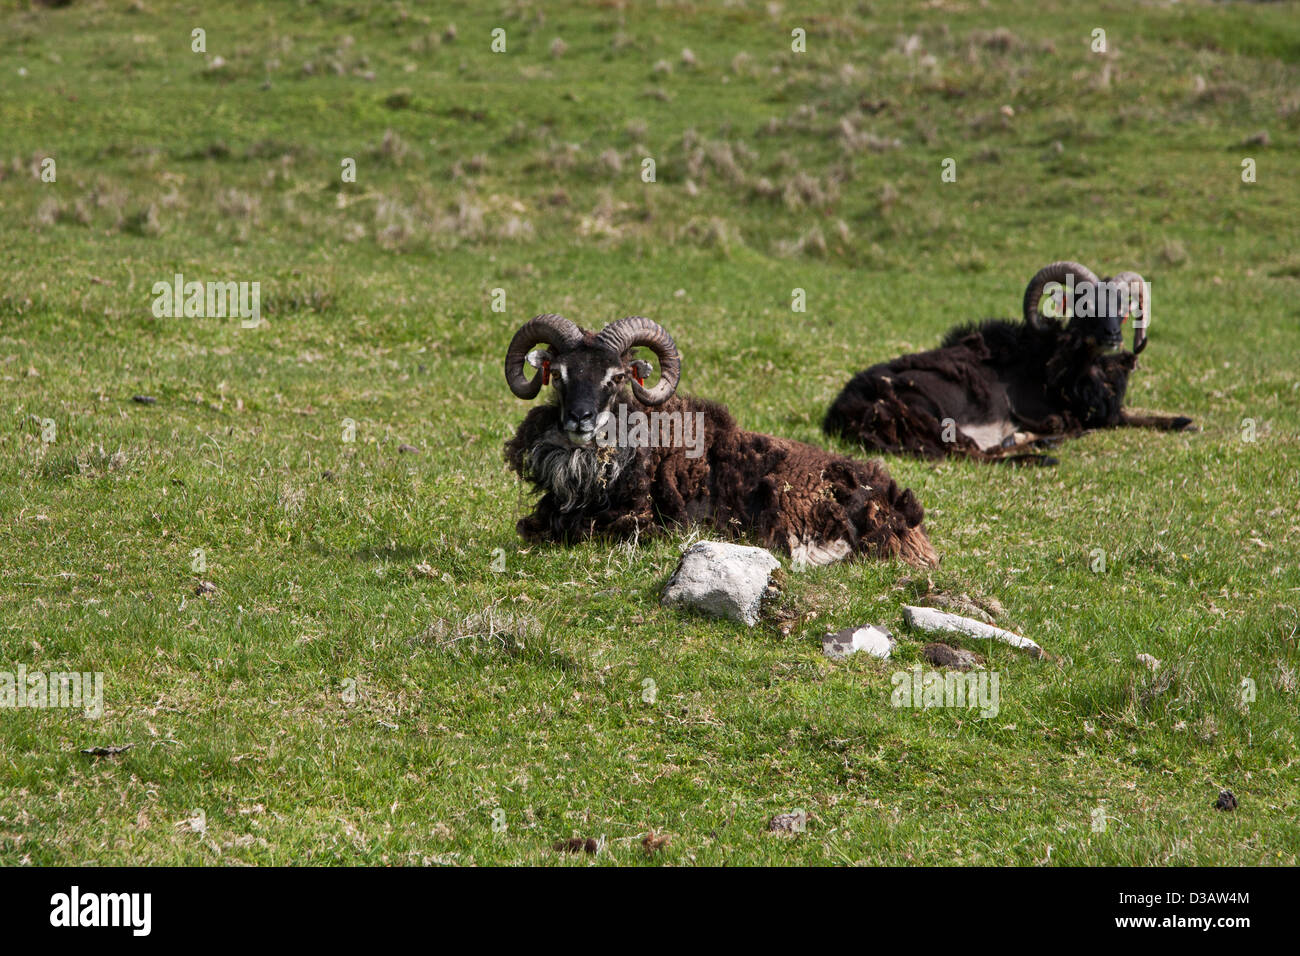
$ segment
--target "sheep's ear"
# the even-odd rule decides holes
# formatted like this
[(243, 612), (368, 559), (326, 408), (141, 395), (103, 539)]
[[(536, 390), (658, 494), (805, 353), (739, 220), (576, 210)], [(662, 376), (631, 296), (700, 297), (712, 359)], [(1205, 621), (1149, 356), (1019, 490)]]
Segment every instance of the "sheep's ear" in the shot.
[(1066, 288), (1061, 282), (1049, 282), (1044, 286), (1039, 305), (1040, 314), (1045, 317), (1065, 320), (1069, 318), (1066, 301)]
[(525, 361), (534, 368), (541, 368), (544, 362), (550, 362), (554, 360), (554, 354), (548, 350), (544, 349), (536, 349), (527, 353), (525, 357)]
[(1054, 316), (1064, 320), (1072, 317), (1072, 310), (1067, 300), (1066, 290), (1063, 285), (1051, 298), (1051, 306)]
[(632, 371), (635, 378), (642, 382), (649, 377), (654, 367), (647, 361), (636, 359), (629, 363), (629, 369)]

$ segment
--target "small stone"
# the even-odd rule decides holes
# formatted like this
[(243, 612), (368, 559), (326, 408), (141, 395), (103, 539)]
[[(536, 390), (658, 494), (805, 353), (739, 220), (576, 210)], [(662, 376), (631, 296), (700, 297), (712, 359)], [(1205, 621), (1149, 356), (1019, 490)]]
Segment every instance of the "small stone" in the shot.
[(1226, 789), (1221, 791), (1216, 801), (1215, 808), (1222, 811), (1233, 811), (1237, 809), (1238, 803), (1237, 799), (1231, 791)]
[(1144, 653), (1140, 653), (1136, 655), (1136, 660), (1153, 672), (1157, 671), (1161, 665), (1161, 661), (1150, 654)]
[(409, 444), (402, 444), (398, 446), (398, 453), (410, 454), (413, 453), (418, 455), (419, 451), (416, 447)]
[(889, 659), (896, 643), (889, 631), (872, 625), (848, 628), (835, 633), (826, 633), (822, 639), (823, 652), (829, 657), (835, 660), (842, 660), (860, 651), (866, 651), (869, 655), (882, 659)]
[(776, 814), (769, 821), (767, 829), (771, 832), (786, 833), (802, 832), (806, 827), (807, 817), (805, 813), (799, 812)]
[(153, 405), (157, 403), (157, 397), (146, 395), (135, 395), (132, 400), (138, 404), (147, 405)]
[(935, 666), (967, 671), (975, 667), (983, 667), (984, 659), (970, 650), (955, 648), (940, 642), (932, 642), (923, 646), (921, 653), (926, 660)]
[(124, 745), (110, 745), (94, 746), (81, 750), (82, 754), (98, 757), (107, 756), (115, 756), (126, 752), (130, 750), (135, 746), (132, 742)]

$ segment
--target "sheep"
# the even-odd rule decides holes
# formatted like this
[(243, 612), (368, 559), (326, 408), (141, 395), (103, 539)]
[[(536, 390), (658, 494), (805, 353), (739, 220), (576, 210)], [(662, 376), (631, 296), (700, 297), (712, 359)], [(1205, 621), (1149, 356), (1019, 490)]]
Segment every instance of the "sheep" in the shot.
[[(830, 436), (842, 436), (874, 452), (906, 453), (931, 458), (958, 455), (980, 460), (1055, 466), (1058, 460), (1035, 451), (1095, 428), (1131, 426), (1180, 431), (1194, 426), (1190, 418), (1132, 413), (1123, 407), (1128, 378), (1147, 342), (1149, 287), (1139, 274), (1127, 270), (1103, 281), (1078, 262), (1058, 261), (1043, 268), (1029, 281), (1024, 298), (1024, 322), (992, 319), (951, 329), (938, 349), (897, 358), (859, 372), (845, 386), (824, 416), (823, 429)], [(1135, 317), (1133, 351), (1123, 351), (1122, 323), (1131, 315)], [(1064, 314), (1063, 303), (1070, 302), (1068, 323), (1040, 311), (1046, 294), (1058, 305), (1054, 315)]]
[[(528, 541), (571, 543), (594, 537), (634, 540), (697, 522), (733, 538), (750, 535), (763, 545), (791, 555), (796, 566), (828, 564), (858, 556), (897, 557), (916, 566), (933, 567), (939, 561), (923, 527), (923, 509), (910, 490), (899, 488), (879, 463), (860, 462), (806, 444), (740, 429), (722, 404), (675, 393), (681, 372), (680, 354), (670, 334), (651, 319), (629, 315), (593, 333), (554, 313), (528, 320), (514, 335), (506, 353), (505, 374), (510, 390), (524, 401), (536, 398), (543, 384), (551, 384), (554, 400), (531, 409), (503, 450), (509, 467), (540, 496), (532, 512), (518, 521), (517, 532)], [(660, 375), (653, 388), (644, 385), (652, 365), (632, 355), (635, 347), (648, 347), (659, 359)], [(525, 362), (541, 370), (530, 379), (523, 374)]]

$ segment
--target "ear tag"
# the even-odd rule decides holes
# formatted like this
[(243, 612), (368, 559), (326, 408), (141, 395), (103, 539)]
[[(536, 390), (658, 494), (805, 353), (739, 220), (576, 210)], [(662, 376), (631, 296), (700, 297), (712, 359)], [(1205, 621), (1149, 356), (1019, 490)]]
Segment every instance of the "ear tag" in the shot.
[(550, 360), (543, 360), (541, 371), (541, 385), (549, 385), (550, 381)]
[(639, 373), (638, 369), (634, 367), (632, 371), (633, 376), (637, 382), (640, 386), (644, 387), (644, 377)]

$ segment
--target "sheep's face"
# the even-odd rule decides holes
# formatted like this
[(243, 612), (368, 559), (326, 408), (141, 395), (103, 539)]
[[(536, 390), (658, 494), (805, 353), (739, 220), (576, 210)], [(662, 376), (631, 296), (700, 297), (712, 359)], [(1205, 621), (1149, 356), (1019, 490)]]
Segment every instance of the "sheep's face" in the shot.
[(598, 347), (581, 346), (557, 355), (548, 350), (536, 350), (528, 354), (527, 362), (537, 368), (546, 368), (558, 402), (560, 426), (568, 440), (575, 445), (584, 446), (592, 442), (597, 432), (610, 418), (615, 401), (623, 388), (633, 376), (644, 379), (652, 367), (645, 361), (629, 359)]
[(1041, 331), (1058, 332), (1061, 318), (1068, 315), (1067, 329), (1072, 338), (1097, 354), (1122, 347), (1123, 323), (1131, 318), (1134, 324), (1134, 342), (1132, 354), (1139, 354), (1146, 346), (1151, 302), (1149, 285), (1139, 273), (1128, 269), (1102, 280), (1084, 265), (1070, 260), (1060, 260), (1039, 269), (1026, 288), (1023, 302), (1025, 322)]
[(1099, 352), (1123, 348), (1123, 324), (1140, 304), (1136, 296), (1130, 296), (1127, 288), (1117, 283), (1102, 281), (1094, 283), (1081, 283), (1075, 287), (1073, 314), (1067, 326), (1070, 331), (1080, 338), (1092, 349)]
[(1069, 323), (1069, 329), (1082, 339), (1095, 351), (1107, 351), (1123, 347), (1123, 323), (1126, 317), (1122, 314), (1105, 314), (1085, 317), (1076, 315)]

